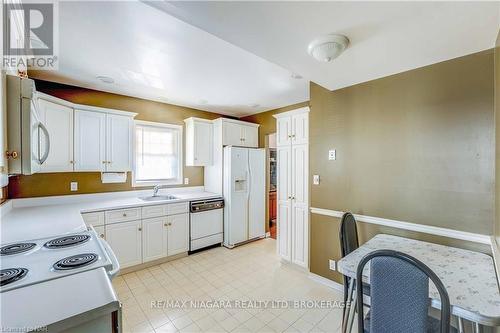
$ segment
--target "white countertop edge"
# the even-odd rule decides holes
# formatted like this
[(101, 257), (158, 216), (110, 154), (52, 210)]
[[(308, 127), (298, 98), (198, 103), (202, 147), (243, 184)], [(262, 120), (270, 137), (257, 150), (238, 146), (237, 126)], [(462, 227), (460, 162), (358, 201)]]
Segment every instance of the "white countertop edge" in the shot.
[(12, 206), (13, 200), (10, 199), (4, 202), (4, 203), (0, 205), (0, 219), (4, 216), (11, 212), (13, 208), (13, 204)]
[[(152, 194), (152, 189), (146, 190), (121, 191), (85, 194), (75, 194), (56, 196), (51, 196), (31, 198), (26, 198), (12, 199), (8, 200), (12, 206), (12, 208), (19, 208), (54, 205), (71, 204), (86, 202), (93, 202), (103, 200), (111, 200), (131, 198), (137, 198), (141, 196), (147, 196)], [(188, 187), (182, 187), (161, 189), (159, 193), (164, 193), (173, 194), (177, 193), (200, 192), (204, 192), (204, 186), (192, 186)], [(162, 202), (148, 202), (144, 201), (144, 205), (149, 205), (150, 203), (157, 204)]]

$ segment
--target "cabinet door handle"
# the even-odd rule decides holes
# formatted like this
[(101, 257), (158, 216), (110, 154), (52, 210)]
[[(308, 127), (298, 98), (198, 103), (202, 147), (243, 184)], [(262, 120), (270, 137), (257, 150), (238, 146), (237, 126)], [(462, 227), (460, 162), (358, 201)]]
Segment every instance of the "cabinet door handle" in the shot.
[(142, 228), (140, 227), (139, 226), (138, 231), (142, 231)]
[(164, 226), (167, 227), (168, 227), (168, 223), (165, 223)]
[(107, 162), (106, 161), (102, 161), (102, 164), (106, 164)]
[(171, 222), (167, 224), (170, 226), (173, 224)]
[(100, 234), (100, 237), (103, 238), (104, 238), (104, 234)]
[(123, 217), (126, 217), (128, 215), (125, 213), (123, 213)]

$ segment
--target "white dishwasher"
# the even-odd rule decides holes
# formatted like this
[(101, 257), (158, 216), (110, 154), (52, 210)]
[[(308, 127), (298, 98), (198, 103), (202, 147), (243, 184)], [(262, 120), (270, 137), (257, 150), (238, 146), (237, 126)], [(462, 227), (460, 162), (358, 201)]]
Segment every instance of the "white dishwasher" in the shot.
[(216, 244), (220, 245), (223, 241), (223, 214), (224, 202), (223, 198), (212, 199), (195, 201), (190, 202), (190, 253)]

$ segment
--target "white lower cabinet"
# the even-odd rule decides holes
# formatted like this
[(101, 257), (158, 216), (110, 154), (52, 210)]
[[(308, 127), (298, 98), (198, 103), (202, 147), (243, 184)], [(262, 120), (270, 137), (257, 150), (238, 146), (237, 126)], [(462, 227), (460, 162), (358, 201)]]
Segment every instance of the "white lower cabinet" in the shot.
[(278, 235), (278, 250), (279, 254), (282, 258), (286, 260), (291, 261), (291, 210), (290, 203), (285, 201), (286, 202), (278, 202), (278, 206), (277, 213), (279, 217), (277, 225)]
[(167, 236), (168, 240), (168, 252), (167, 250), (169, 256), (185, 252), (187, 252), (189, 248), (189, 214), (179, 214), (177, 215), (167, 216), (168, 232)]
[[(174, 255), (187, 252), (189, 249), (189, 214), (184, 206), (187, 208), (187, 203), (181, 203), (177, 204), (156, 206), (161, 210), (154, 210), (154, 206), (142, 207), (142, 212), (151, 213), (151, 214), (179, 210), (182, 204), (183, 214), (167, 215), (131, 221), (121, 221), (117, 222), (113, 215), (109, 215), (119, 211), (115, 210), (105, 212), (106, 219), (106, 223), (105, 227), (94, 227), (97, 233), (107, 240), (118, 259), (122, 268), (133, 266)], [(130, 210), (141, 210), (141, 208), (134, 208)]]
[(146, 262), (162, 258), (163, 257), (168, 256), (168, 224), (167, 217), (158, 217), (156, 218), (145, 219), (142, 221), (143, 227), (142, 240), (143, 258), (143, 262)]
[(133, 221), (111, 224), (105, 226), (106, 239), (117, 257), (121, 267), (124, 268), (140, 264), (142, 263), (142, 233), (141, 220)]
[(104, 239), (106, 239), (105, 234), (105, 227), (103, 226), (94, 226), (94, 228), (96, 232), (99, 236), (100, 237)]

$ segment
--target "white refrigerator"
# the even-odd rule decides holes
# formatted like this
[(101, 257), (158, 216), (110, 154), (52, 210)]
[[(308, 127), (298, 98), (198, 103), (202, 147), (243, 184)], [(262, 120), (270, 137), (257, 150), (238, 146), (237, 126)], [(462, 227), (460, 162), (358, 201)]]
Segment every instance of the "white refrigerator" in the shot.
[(265, 158), (265, 149), (234, 147), (236, 146), (225, 146), (223, 156), (224, 156), (223, 175), (223, 193), (225, 201), (224, 216), (224, 246), (231, 248), (241, 243), (251, 240), (265, 237), (265, 181), (266, 177)]

